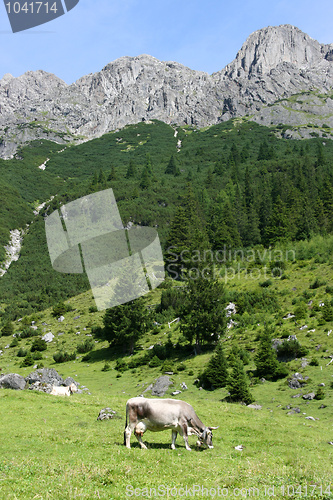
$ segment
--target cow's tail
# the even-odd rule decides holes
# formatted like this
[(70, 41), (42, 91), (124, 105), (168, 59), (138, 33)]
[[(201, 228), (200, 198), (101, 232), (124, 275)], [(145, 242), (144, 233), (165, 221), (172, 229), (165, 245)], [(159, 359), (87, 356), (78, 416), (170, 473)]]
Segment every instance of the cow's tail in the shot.
[(126, 446), (126, 430), (128, 423), (128, 405), (126, 405), (126, 420), (124, 434), (124, 446)]

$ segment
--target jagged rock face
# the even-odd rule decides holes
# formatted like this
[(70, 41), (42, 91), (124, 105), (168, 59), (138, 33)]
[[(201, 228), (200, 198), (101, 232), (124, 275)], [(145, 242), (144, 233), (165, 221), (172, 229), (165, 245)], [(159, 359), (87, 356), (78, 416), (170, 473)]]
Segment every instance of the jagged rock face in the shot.
[(69, 86), (54, 75), (42, 71), (28, 72), (18, 78), (6, 74), (0, 82), (0, 155), (7, 158), (14, 153), (19, 145), (36, 138), (45, 138), (59, 142), (80, 141), (98, 137), (105, 133), (142, 120), (158, 119), (167, 123), (181, 125), (188, 124), (200, 127), (218, 123), (237, 116), (254, 115), (253, 120), (265, 105), (274, 103), (277, 99), (315, 88), (324, 93), (333, 88), (333, 45), (323, 45), (289, 24), (276, 27), (269, 27), (253, 33), (246, 41), (233, 62), (221, 71), (212, 75), (192, 70), (176, 62), (162, 62), (150, 56), (123, 57), (109, 64), (98, 73), (85, 76)]
[(320, 61), (325, 58), (326, 54), (330, 52), (330, 47), (321, 44), (307, 35), (297, 28), (290, 25), (284, 25), (276, 27), (267, 27), (251, 34), (238, 53), (235, 60), (225, 68), (225, 74), (233, 78), (263, 75), (268, 73), (282, 63), (289, 63), (295, 65), (300, 69), (314, 66)]

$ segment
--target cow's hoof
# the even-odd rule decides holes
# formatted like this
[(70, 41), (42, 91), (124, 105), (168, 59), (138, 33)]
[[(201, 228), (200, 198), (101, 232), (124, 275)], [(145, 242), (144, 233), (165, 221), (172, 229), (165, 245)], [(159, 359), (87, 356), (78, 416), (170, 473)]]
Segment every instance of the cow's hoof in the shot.
[(188, 451), (191, 451), (191, 448), (190, 447), (186, 447), (187, 452)]
[(175, 445), (171, 445), (171, 449), (174, 450), (176, 449)]

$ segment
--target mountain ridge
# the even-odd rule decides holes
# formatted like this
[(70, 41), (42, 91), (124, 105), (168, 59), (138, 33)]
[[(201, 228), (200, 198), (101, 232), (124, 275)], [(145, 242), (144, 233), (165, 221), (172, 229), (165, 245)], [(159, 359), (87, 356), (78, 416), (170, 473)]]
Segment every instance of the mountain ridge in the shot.
[(60, 143), (85, 141), (139, 121), (157, 119), (169, 124), (203, 127), (219, 123), (235, 117), (249, 116), (258, 122), (258, 116), (265, 106), (274, 104), (278, 99), (287, 98), (294, 94), (315, 89), (323, 94), (333, 90), (333, 44), (321, 44), (294, 26), (282, 25), (275, 27), (267, 27), (252, 33), (246, 40), (233, 61), (220, 71), (212, 74), (193, 70), (174, 61), (161, 61), (146, 54), (133, 57), (125, 56), (107, 64), (101, 71), (83, 76), (69, 86), (55, 75), (41, 70), (29, 71), (17, 78), (7, 74), (0, 80), (0, 155), (4, 158), (12, 157), (20, 145), (37, 138), (46, 138)]

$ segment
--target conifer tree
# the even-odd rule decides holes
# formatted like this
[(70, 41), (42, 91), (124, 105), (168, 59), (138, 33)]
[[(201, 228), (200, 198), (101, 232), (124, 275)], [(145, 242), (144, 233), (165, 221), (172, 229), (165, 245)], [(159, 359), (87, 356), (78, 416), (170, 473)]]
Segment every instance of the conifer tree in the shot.
[(195, 275), (189, 277), (186, 287), (186, 296), (184, 302), (184, 306), (181, 315), (180, 330), (190, 343), (195, 342), (197, 352), (201, 352), (201, 347), (203, 343), (217, 341), (219, 337), (225, 333), (226, 325), (225, 305), (226, 301), (223, 284), (214, 278), (212, 267), (210, 270), (207, 266)]
[(148, 167), (144, 167), (141, 178), (140, 185), (141, 189), (145, 190), (149, 188), (151, 184), (151, 177), (147, 168)]
[(116, 306), (110, 309), (107, 309), (103, 318), (103, 322), (104, 326), (103, 333), (104, 338), (109, 342), (111, 346), (119, 347), (131, 354), (132, 354), (136, 343), (148, 330), (150, 325), (148, 313), (142, 298), (139, 298), (127, 303)]
[(134, 178), (136, 175), (136, 168), (134, 163), (133, 160), (130, 160), (128, 168), (125, 176), (127, 179), (132, 178)]
[(110, 173), (107, 180), (109, 181), (113, 181), (117, 179), (116, 170), (114, 166), (115, 165), (112, 165)]
[(242, 402), (248, 404), (250, 404), (255, 400), (249, 390), (247, 376), (244, 370), (244, 367), (242, 362), (239, 358), (234, 361), (233, 366), (232, 372), (229, 377), (229, 382), (227, 388), (229, 392), (228, 400), (234, 402)]
[(279, 241), (285, 241), (290, 239), (290, 223), (285, 203), (284, 203), (279, 196), (272, 210), (272, 213), (270, 217), (267, 225), (264, 232), (264, 238), (266, 244), (274, 244)]
[(99, 170), (98, 181), (99, 187), (106, 187), (107, 182), (106, 177), (103, 170), (101, 169)]
[(165, 173), (166, 174), (168, 174), (176, 176), (180, 175), (180, 170), (176, 163), (176, 161), (173, 155), (172, 155), (166, 168)]
[(207, 383), (215, 389), (225, 387), (228, 381), (228, 364), (225, 357), (222, 345), (219, 341), (216, 347), (213, 355), (210, 359), (206, 368), (200, 378), (201, 385)]
[(288, 373), (284, 366), (278, 361), (276, 353), (272, 346), (272, 333), (270, 329), (266, 326), (264, 331), (261, 336), (258, 351), (255, 357), (256, 371), (256, 375), (260, 378), (264, 378), (268, 380), (274, 380), (285, 377)]

